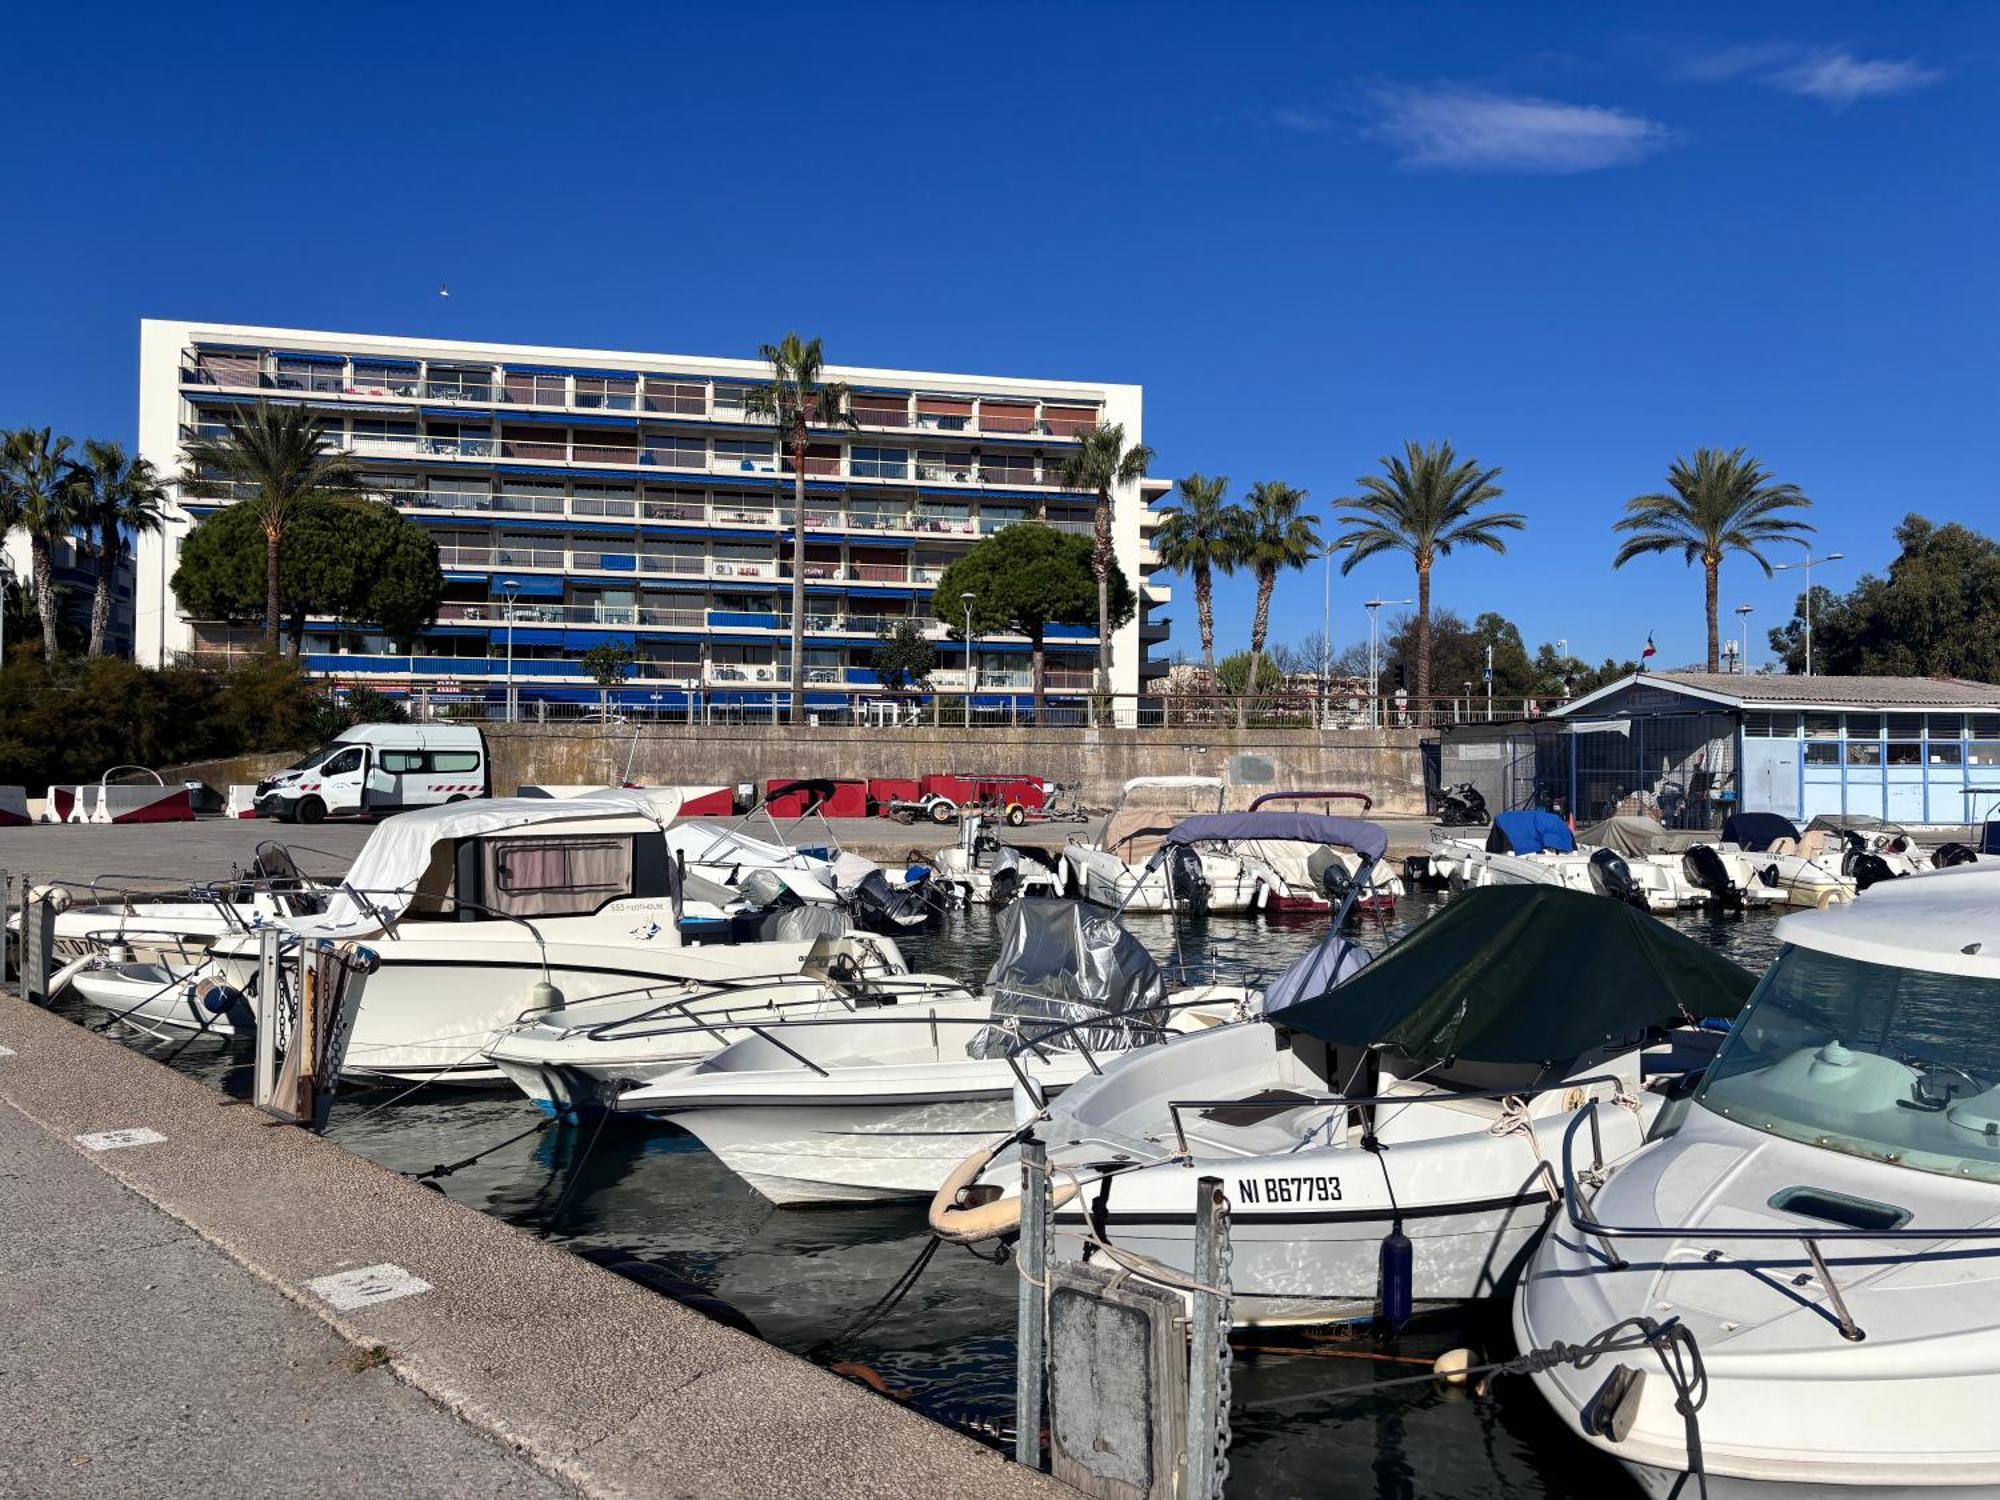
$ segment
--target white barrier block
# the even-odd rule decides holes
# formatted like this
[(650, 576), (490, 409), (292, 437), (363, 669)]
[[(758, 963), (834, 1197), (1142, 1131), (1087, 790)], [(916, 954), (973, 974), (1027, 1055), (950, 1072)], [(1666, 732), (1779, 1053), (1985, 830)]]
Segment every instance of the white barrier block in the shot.
[(96, 804), (89, 821), (98, 824), (126, 824), (195, 821), (190, 790), (184, 786), (130, 785), (113, 784), (99, 787)]
[(256, 785), (231, 784), (227, 789), (227, 799), (224, 810), (224, 817), (242, 819), (259, 817), (256, 807)]

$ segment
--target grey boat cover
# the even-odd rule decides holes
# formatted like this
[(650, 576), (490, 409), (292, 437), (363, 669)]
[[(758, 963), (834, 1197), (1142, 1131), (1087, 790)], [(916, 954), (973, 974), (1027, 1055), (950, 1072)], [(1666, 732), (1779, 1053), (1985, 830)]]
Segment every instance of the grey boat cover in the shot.
[[(968, 1047), (968, 1055), (981, 1058), (1006, 1056), (1025, 1042), (1046, 1037), (1045, 1047), (1075, 1050), (1079, 1037), (1090, 1050), (1122, 1048), (1155, 1038), (1166, 1019), (1166, 982), (1158, 966), (1142, 944), (1108, 914), (1082, 901), (1027, 899), (1011, 903), (1000, 916), (1001, 951), (986, 980), (994, 1018), (1011, 1020), (1013, 1029), (983, 1028)], [(1102, 1017), (1105, 1024), (1061, 1029)]]
[(1331, 990), (1360, 971), (1373, 957), (1369, 950), (1346, 938), (1339, 931), (1331, 931), (1317, 945), (1286, 968), (1264, 989), (1262, 1007), (1266, 1015), (1278, 1012), (1299, 1001), (1314, 998)]
[(1607, 848), (1627, 858), (1662, 853), (1680, 853), (1698, 843), (1710, 841), (1714, 835), (1694, 830), (1669, 830), (1652, 818), (1628, 815), (1611, 817), (1577, 833), (1578, 844)]
[(1372, 860), (1380, 860), (1387, 851), (1387, 835), (1378, 825), (1359, 819), (1285, 811), (1211, 813), (1181, 819), (1167, 834), (1164, 842), (1170, 845), (1209, 841), (1264, 840), (1345, 847)]

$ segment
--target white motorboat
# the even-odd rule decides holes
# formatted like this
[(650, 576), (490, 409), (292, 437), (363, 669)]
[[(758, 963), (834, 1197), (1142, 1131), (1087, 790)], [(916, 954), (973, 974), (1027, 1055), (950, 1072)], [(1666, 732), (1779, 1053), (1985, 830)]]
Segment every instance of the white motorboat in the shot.
[[(259, 844), (253, 865), (230, 880), (175, 892), (131, 888), (148, 877), (98, 876), (86, 885), (47, 885), (36, 891), (56, 908), (52, 954), (62, 965), (87, 956), (110, 955), (118, 961), (163, 965), (180, 971), (201, 963), (210, 942), (228, 933), (251, 931), (268, 923), (309, 914), (322, 908), (328, 889), (302, 875), (287, 848), (273, 841)], [(8, 917), (7, 930), (18, 937), (20, 917), (17, 911)]]
[[(376, 827), (324, 914), (279, 924), (289, 934), (365, 942), (380, 954), (347, 1053), (347, 1071), (362, 1075), (499, 1083), (502, 1074), (482, 1054), (497, 1033), (527, 1013), (553, 1009), (560, 1003), (672, 981), (717, 985), (798, 975), (819, 937), (846, 931), (844, 915), (818, 906), (734, 915), (725, 926), (732, 935), (762, 939), (732, 943), (700, 942), (718, 926), (713, 910), (682, 932), (688, 894), (662, 831), (672, 811), (658, 793), (611, 792), (571, 799), (482, 799), (405, 813)], [(258, 968), (259, 934), (220, 938), (210, 949), (219, 977), (238, 991), (252, 994)]]
[(1094, 843), (1078, 835), (1063, 847), (1069, 889), (1092, 903), (1118, 910), (1145, 913), (1240, 914), (1256, 909), (1261, 887), (1257, 874), (1225, 850), (1184, 847), (1177, 858), (1163, 865), (1154, 859), (1165, 833), (1186, 814), (1160, 808), (1129, 805), (1135, 793), (1177, 794), (1184, 802), (1201, 801), (1220, 811), (1228, 787), (1218, 776), (1138, 776), (1124, 783), (1119, 804), (1108, 816)]
[[(1673, 1347), (1607, 1351), (1585, 1368), (1560, 1362), (1532, 1377), (1562, 1423), (1628, 1469), (1647, 1493), (1747, 1497), (1835, 1495), (1863, 1500), (2000, 1494), (2000, 1444), (1990, 1418), (2000, 1397), (2000, 1050), (1992, 1020), (2000, 1008), (2000, 870), (1976, 864), (1888, 882), (1851, 905), (1785, 917), (1777, 929), (1785, 945), (1683, 1115), (1627, 1160), (1596, 1163), (1587, 1132), (1572, 1131), (1557, 1159), (1581, 1189), (1528, 1264), (1512, 1313), (1520, 1347), (1583, 1346), (1614, 1325)], [(1699, 1375), (1692, 1420), (1676, 1407), (1677, 1383)], [(1698, 1437), (1702, 1484), (1690, 1483), (1691, 1438)]]
[[(1352, 909), (1378, 915), (1388, 915), (1406, 892), (1402, 879), (1386, 862), (1368, 859), (1339, 843), (1321, 843), (1257, 835), (1232, 841), (1229, 849), (1257, 875), (1261, 888), (1258, 910), (1267, 915), (1319, 914), (1329, 912), (1342, 902), (1357, 879), (1362, 887)], [(1372, 798), (1362, 793), (1327, 791), (1288, 791), (1262, 794), (1253, 800), (1248, 811), (1255, 814), (1280, 804), (1319, 803), (1329, 811), (1334, 802), (1359, 801), (1363, 815), (1372, 808)]]
[[(1235, 1318), (1246, 1325), (1366, 1318), (1379, 1307), (1449, 1304), (1492, 1295), (1550, 1217), (1558, 1191), (1545, 1166), (1580, 1105), (1601, 1099), (1607, 1150), (1634, 1151), (1665, 1102), (1660, 1087), (1712, 1055), (1715, 1037), (1685, 1027), (1689, 1016), (1733, 1014), (1755, 981), (1743, 970), (1629, 905), (1544, 886), (1501, 886), (1465, 894), (1375, 963), (1332, 933), (1302, 977), (1290, 971), (1271, 986), (1263, 1016), (1123, 1057), (1058, 1098), (1031, 1128), (1046, 1147), (1053, 1194), (1055, 1254), (1185, 1277), (1193, 1272), (1193, 1206), (1198, 1178), (1217, 1177), (1230, 1203)], [(965, 1159), (933, 1200), (930, 1225), (944, 1237), (973, 1241), (1016, 1228), (1021, 1171), (1013, 1141)], [(1408, 1236), (1407, 1278), (1399, 1291), (1383, 1285), (1383, 1243), (1390, 1235)]]
[(1614, 816), (1578, 833), (1579, 850), (1607, 848), (1622, 858), (1647, 897), (1649, 910), (1665, 910), (1709, 907), (1744, 909), (1786, 904), (1787, 892), (1763, 878), (1763, 869), (1751, 855), (1727, 846), (1717, 846), (1706, 831), (1669, 830), (1652, 818), (1637, 816)]
[(1063, 895), (1065, 873), (1059, 851), (1016, 847), (1003, 843), (979, 815), (969, 815), (961, 821), (959, 844), (924, 853), (956, 905), (1000, 905), (1017, 898), (1054, 899)]
[(1845, 859), (1841, 843), (1823, 829), (1802, 834), (1789, 819), (1773, 813), (1737, 813), (1725, 819), (1721, 841), (1714, 846), (1720, 855), (1747, 854), (1761, 881), (1783, 892), (1786, 905), (1820, 908), (1855, 898), (1859, 886)]
[(572, 1003), (526, 1018), (496, 1036), (485, 1054), (538, 1107), (549, 1113), (596, 1111), (634, 1088), (685, 1068), (752, 1034), (749, 1029), (833, 1016), (904, 1013), (934, 1004), (969, 1005), (973, 998), (960, 983), (942, 976), (909, 973), (890, 938), (854, 933), (844, 938), (822, 939), (796, 976), (717, 983), (686, 981)]
[(1159, 968), (1116, 919), (1072, 901), (1015, 901), (1002, 914), (1003, 948), (982, 996), (760, 1028), (694, 1066), (618, 1096), (617, 1111), (667, 1118), (699, 1137), (712, 1153), (767, 1197), (782, 1205), (929, 1197), (967, 1151), (1007, 1131), (1021, 1113), (1094, 1072), (1113, 1053), (1237, 1014), (1245, 992), (1217, 987), (1170, 996)]

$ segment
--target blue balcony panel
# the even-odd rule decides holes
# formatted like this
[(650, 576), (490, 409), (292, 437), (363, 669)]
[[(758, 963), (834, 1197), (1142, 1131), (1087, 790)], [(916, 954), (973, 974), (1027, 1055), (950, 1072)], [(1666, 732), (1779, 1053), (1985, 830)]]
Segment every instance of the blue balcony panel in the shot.
[(558, 414), (509, 410), (506, 417), (508, 423), (611, 428), (632, 428), (638, 425), (637, 415)]
[[(513, 592), (522, 597), (552, 598), (560, 599), (564, 592), (564, 580), (560, 578), (544, 577), (530, 575), (511, 580), (519, 585)], [(505, 594), (501, 583), (506, 576), (504, 570), (497, 569), (494, 573), (480, 576), (474, 581), (482, 581), (491, 583), (491, 598), (504, 600)]]
[(776, 612), (762, 613), (727, 611), (711, 611), (709, 615), (710, 628), (763, 629), (774, 629), (778, 626)]
[(586, 649), (602, 645), (635, 648), (636, 642), (632, 630), (614, 631), (594, 629), (572, 629), (563, 634), (562, 644), (571, 649)]

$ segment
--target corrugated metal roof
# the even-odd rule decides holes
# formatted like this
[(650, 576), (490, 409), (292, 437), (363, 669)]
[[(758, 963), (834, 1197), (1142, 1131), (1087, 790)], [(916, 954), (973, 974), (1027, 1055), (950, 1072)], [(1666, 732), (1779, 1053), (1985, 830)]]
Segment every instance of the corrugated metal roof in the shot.
[(1587, 705), (1595, 708), (1625, 689), (1648, 687), (1739, 707), (1805, 707), (1880, 709), (1942, 707), (2000, 709), (2000, 686), (1958, 679), (1885, 676), (1792, 675), (1689, 672), (1647, 672), (1609, 685), (1556, 711), (1559, 716), (1571, 717)]

